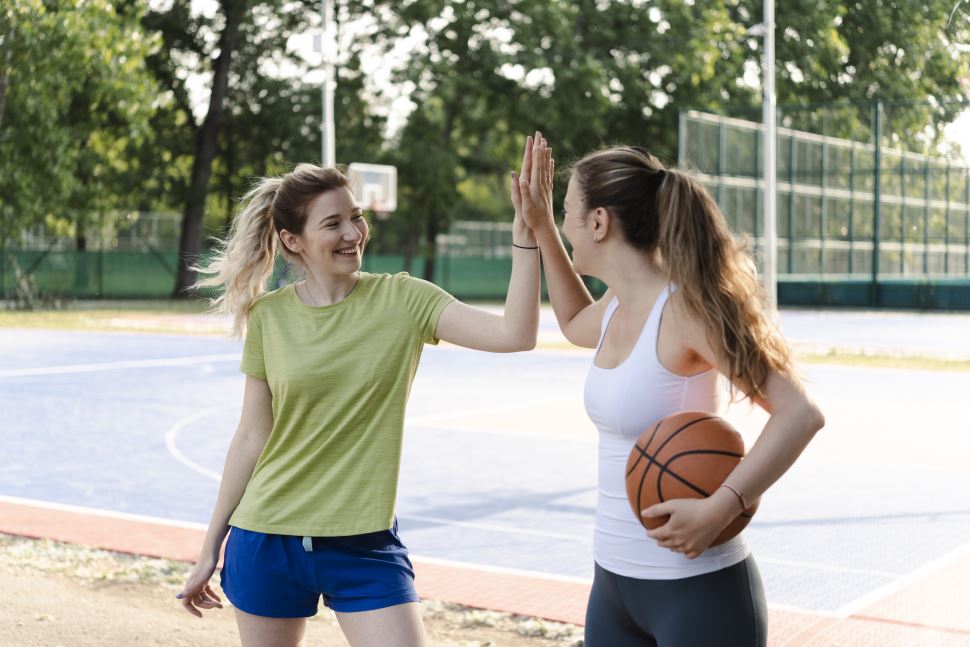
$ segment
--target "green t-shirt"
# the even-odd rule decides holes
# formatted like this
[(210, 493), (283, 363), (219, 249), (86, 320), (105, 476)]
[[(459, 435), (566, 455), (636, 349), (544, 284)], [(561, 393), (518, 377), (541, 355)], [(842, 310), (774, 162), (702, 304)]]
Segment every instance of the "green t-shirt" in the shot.
[(378, 275), (361, 272), (357, 285), (347, 297), (334, 305), (315, 307), (301, 303), (292, 284), (261, 297), (250, 312), (240, 371), (267, 380), (271, 392), (274, 426), (240, 502), (229, 521), (231, 525), (258, 532), (307, 536), (344, 536), (384, 530), (392, 527), (398, 480), (406, 403), (424, 344), (438, 342), (435, 333), (439, 316), (454, 297), (433, 284), (404, 274)]

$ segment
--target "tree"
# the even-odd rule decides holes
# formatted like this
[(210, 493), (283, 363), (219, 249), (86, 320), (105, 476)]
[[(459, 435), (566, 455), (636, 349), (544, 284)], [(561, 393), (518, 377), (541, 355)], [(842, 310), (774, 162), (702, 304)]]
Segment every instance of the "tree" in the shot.
[(78, 227), (78, 247), (85, 249), (83, 213), (122, 202), (124, 179), (128, 167), (124, 150), (129, 144), (150, 136), (148, 126), (157, 92), (143, 62), (154, 45), (138, 24), (141, 2), (132, 2), (119, 10), (108, 0), (93, 0), (65, 8), (38, 0), (19, 0), (0, 11), (0, 150), (0, 214), (3, 226), (0, 237), (5, 240), (22, 227), (74, 211), (83, 215)]

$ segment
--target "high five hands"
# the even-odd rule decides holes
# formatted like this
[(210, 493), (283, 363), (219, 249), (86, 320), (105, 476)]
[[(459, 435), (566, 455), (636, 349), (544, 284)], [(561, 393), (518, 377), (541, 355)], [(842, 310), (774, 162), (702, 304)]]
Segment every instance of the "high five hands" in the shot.
[(537, 131), (534, 136), (527, 137), (525, 144), (521, 170), (519, 174), (512, 173), (511, 197), (516, 213), (516, 220), (520, 220), (531, 230), (553, 223), (552, 192), (552, 184), (555, 171), (555, 162), (552, 156), (552, 150), (541, 133)]

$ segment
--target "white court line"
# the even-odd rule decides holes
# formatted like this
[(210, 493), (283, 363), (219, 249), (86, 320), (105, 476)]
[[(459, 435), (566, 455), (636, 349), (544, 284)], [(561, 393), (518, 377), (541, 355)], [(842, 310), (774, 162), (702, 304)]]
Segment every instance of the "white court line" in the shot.
[(573, 399), (556, 398), (529, 402), (514, 403), (469, 409), (464, 409), (417, 416), (412, 418), (406, 416), (405, 423), (413, 425), (428, 425), (443, 420), (464, 417), (476, 417), (506, 412), (518, 409), (527, 409), (532, 407), (550, 405), (562, 405), (566, 403), (573, 403)]
[(198, 523), (181, 521), (157, 517), (75, 505), (58, 503), (40, 500), (0, 495), (0, 503), (6, 503), (40, 508), (123, 520), (158, 524), (173, 527), (200, 530), (206, 531), (208, 525)]
[(942, 569), (952, 563), (970, 555), (970, 542), (926, 564), (915, 570), (844, 605), (835, 611), (843, 617), (847, 617), (857, 613), (863, 609), (901, 590), (914, 582)]
[(510, 527), (501, 525), (485, 524), (475, 522), (457, 521), (447, 519), (402, 513), (397, 515), (399, 519), (403, 519), (440, 525), (446, 525), (485, 531), (532, 536), (591, 544), (592, 540), (586, 537), (538, 530)]
[(768, 563), (785, 566), (791, 566), (804, 569), (809, 569), (827, 571), (838, 573), (847, 573), (890, 578), (894, 579), (900, 577), (900, 573), (894, 572), (854, 568), (850, 567), (834, 566), (794, 560), (789, 560), (758, 556), (757, 561), (759, 564)]
[[(0, 502), (116, 519), (155, 524), (171, 527), (207, 531), (207, 524), (181, 521), (146, 515), (120, 512), (99, 508), (58, 503), (34, 499), (0, 495)], [(416, 555), (409, 555), (414, 561), (490, 573), (516, 575), (545, 580), (589, 585), (593, 581), (588, 578), (552, 574), (544, 572), (501, 567)], [(820, 616), (832, 617), (834, 613), (769, 603), (769, 609)]]
[(429, 564), (472, 570), (483, 572), (521, 576), (546, 580), (591, 585), (592, 578), (586, 578), (553, 574), (544, 572), (492, 566), (437, 558), (414, 555), (408, 555), (412, 560)]
[(166, 448), (175, 459), (192, 470), (217, 482), (221, 482), (221, 473), (214, 472), (203, 467), (185, 455), (177, 448), (176, 437), (181, 430), (193, 423), (217, 412), (236, 408), (232, 407), (223, 406), (219, 407), (212, 407), (201, 410), (178, 421), (164, 433)]
[(219, 362), (240, 361), (241, 353), (225, 353), (219, 354), (183, 357), (162, 359), (138, 360), (58, 366), (23, 369), (16, 369), (0, 370), (0, 378), (11, 377), (22, 377), (44, 375), (70, 374), (103, 371), (192, 365)]

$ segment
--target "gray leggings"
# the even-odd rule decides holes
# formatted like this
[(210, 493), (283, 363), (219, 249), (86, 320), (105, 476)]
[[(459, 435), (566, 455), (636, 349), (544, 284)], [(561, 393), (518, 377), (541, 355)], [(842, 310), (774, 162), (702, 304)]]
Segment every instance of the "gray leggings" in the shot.
[(767, 643), (767, 608), (761, 576), (753, 557), (749, 555), (744, 561), (719, 571), (676, 580), (644, 580), (616, 575), (597, 565), (587, 610), (585, 630), (585, 647), (694, 647), (710, 645), (721, 647), (764, 647)]

